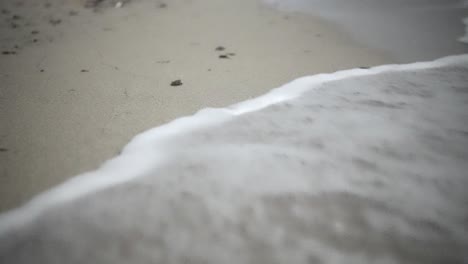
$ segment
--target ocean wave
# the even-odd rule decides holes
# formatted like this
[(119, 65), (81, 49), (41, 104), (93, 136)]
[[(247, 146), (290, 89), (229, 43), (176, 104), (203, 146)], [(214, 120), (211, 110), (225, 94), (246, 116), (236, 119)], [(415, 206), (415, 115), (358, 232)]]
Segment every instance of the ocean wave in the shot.
[(467, 98), (468, 55), (458, 55), (433, 61), (399, 65), (387, 65), (366, 69), (355, 69), (300, 78), (259, 97), (226, 108), (201, 110), (193, 116), (181, 118), (138, 135), (125, 147), (119, 156), (105, 163), (98, 170), (80, 175), (36, 197), (24, 206), (0, 215), (0, 263), (20, 263), (62, 261), (111, 263), (148, 262), (180, 263), (184, 258), (213, 263), (255, 262), (260, 263), (320, 261), (324, 263), (347, 263), (428, 262), (461, 263), (468, 258), (464, 250), (468, 244), (466, 231), (464, 227), (467, 179)]

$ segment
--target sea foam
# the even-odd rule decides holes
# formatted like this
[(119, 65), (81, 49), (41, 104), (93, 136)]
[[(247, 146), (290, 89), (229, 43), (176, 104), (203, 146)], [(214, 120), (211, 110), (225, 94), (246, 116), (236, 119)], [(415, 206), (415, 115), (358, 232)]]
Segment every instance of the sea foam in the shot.
[(465, 227), (468, 179), (467, 150), (468, 55), (459, 55), (428, 62), (399, 65), (388, 65), (367, 69), (355, 69), (300, 78), (257, 98), (222, 109), (204, 109), (190, 117), (184, 117), (136, 136), (123, 150), (119, 156), (105, 163), (98, 170), (80, 175), (38, 196), (23, 206), (0, 216), (0, 263), (54, 262), (100, 263), (156, 262), (179, 263), (187, 260), (214, 263), (279, 263), (287, 261), (297, 263), (387, 263), (428, 262), (463, 263), (466, 259), (467, 235)]

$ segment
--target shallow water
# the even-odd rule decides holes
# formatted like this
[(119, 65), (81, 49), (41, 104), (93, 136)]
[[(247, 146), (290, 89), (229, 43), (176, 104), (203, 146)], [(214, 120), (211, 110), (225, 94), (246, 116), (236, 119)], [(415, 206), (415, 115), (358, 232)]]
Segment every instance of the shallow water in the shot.
[(465, 34), (465, 27), (462, 21), (468, 14), (468, 5), (461, 0), (413, 0), (409, 1), (395, 0), (332, 0), (328, 1), (312, 0), (263, 0), (268, 4), (277, 8), (285, 10), (310, 13), (327, 19), (341, 26), (357, 40), (366, 45), (383, 50), (391, 55), (400, 63), (404, 63), (436, 59), (440, 57), (468, 52), (468, 45), (457, 40)]
[(468, 257), (464, 249), (468, 247), (466, 219), (468, 155), (467, 146), (468, 56), (459, 56), (428, 63), (383, 66), (367, 70), (359, 69), (301, 78), (258, 98), (223, 109), (205, 109), (191, 117), (182, 118), (140, 134), (127, 145), (120, 156), (106, 163), (101, 169), (77, 177), (39, 196), (23, 207), (0, 216), (0, 263), (155, 263), (286, 263), (380, 263), (465, 263)]

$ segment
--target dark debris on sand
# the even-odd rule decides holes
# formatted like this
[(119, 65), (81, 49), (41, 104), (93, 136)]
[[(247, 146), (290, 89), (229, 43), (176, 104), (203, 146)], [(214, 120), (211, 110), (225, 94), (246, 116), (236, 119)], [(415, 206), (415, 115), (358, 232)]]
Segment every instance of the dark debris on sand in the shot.
[(183, 84), (181, 80), (179, 78), (178, 80), (172, 81), (170, 85), (173, 86), (181, 86)]
[(16, 51), (2, 51), (2, 55), (15, 55), (16, 53)]
[[(228, 53), (222, 54), (218, 56), (221, 59), (230, 59), (230, 57), (234, 56), (237, 54), (230, 52)], [(226, 48), (222, 46), (219, 46), (214, 49), (217, 51), (222, 51), (226, 50)]]
[[(55, 36), (42, 36), (47, 30), (40, 29), (40, 26), (45, 24), (51, 28), (54, 27), (59, 28), (64, 24), (78, 16), (88, 7), (94, 8), (96, 12), (102, 10), (109, 8), (116, 8), (121, 7), (126, 4), (132, 2), (132, 0), (66, 0), (62, 2), (78, 2), (82, 5), (80, 7), (64, 4), (60, 4), (61, 0), (43, 0), (39, 1), (31, 0), (32, 1), (24, 0), (22, 1), (12, 0), (13, 6), (9, 7), (0, 4), (0, 27), (8, 30), (12, 37), (4, 38), (2, 48), (7, 50), (0, 50), (0, 56), (5, 55), (14, 55), (15, 51), (10, 51), (9, 47), (18, 44), (22, 47), (26, 47), (30, 45), (35, 45), (43, 42), (45, 43), (54, 41)], [(26, 8), (40, 8), (42, 13), (33, 14), (23, 13)], [(18, 8), (15, 3), (24, 2), (24, 8)], [(155, 0), (157, 4), (163, 3), (163, 0)], [(20, 48), (16, 47), (15, 49), (10, 49), (19, 52)], [(61, 32), (52, 31), (53, 35)]]
[(54, 26), (58, 25), (63, 21), (60, 19), (51, 19), (50, 18), (49, 23)]

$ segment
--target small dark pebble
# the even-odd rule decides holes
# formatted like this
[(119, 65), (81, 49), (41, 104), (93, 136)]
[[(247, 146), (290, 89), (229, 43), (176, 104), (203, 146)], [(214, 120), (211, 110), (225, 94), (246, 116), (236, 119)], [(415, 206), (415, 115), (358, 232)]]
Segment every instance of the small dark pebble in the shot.
[(17, 20), (21, 19), (21, 16), (17, 15), (13, 15), (12, 18), (13, 20)]
[(38, 41), (38, 39), (33, 39), (32, 41), (35, 43), (39, 42)]
[(2, 14), (6, 14), (5, 15), (10, 13), (9, 10), (5, 9), (2, 9), (1, 12)]
[(167, 6), (167, 4), (165, 3), (161, 3), (160, 5), (159, 3), (159, 8), (166, 8)]
[(69, 16), (74, 16), (78, 15), (78, 12), (73, 10), (69, 11), (68, 15), (69, 13)]
[(31, 34), (35, 35), (39, 33), (39, 31), (37, 30), (33, 30), (32, 29)]
[(17, 28), (19, 25), (15, 23), (11, 23), (10, 26), (12, 28)]
[(44, 72), (44, 69), (41, 69), (40, 71), (41, 73)]
[(225, 49), (226, 48), (222, 46), (218, 46), (218, 48), (217, 46), (215, 50), (218, 51), (224, 51)]
[(6, 148), (0, 148), (0, 152), (6, 152), (9, 150)]
[(55, 26), (56, 25), (60, 24), (62, 21), (61, 19), (50, 19), (49, 22), (50, 24)]
[(90, 72), (88, 70), (84, 69), (81, 70), (82, 73), (85, 73)]
[(181, 80), (180, 79), (178, 80), (172, 81), (170, 85), (173, 86), (179, 86), (183, 84)]
[(229, 59), (229, 56), (227, 55), (219, 55), (219, 58), (224, 59)]
[(19, 46), (18, 45), (14, 45), (14, 49), (19, 49)]
[(2, 55), (13, 55), (17, 53), (14, 51), (2, 51)]
[(368, 69), (371, 67), (366, 66), (363, 66), (359, 67), (359, 69)]
[(211, 69), (208, 69), (208, 71), (211, 71)]

